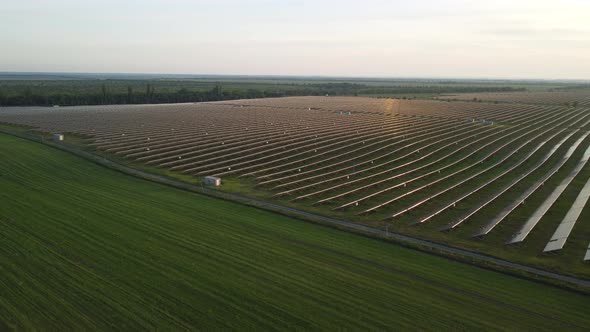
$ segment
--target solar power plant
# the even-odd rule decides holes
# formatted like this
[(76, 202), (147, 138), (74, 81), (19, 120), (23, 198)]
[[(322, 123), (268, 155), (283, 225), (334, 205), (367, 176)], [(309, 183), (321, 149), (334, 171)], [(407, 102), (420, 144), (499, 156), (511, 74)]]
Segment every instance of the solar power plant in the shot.
[[(486, 102), (380, 99), (352, 97), (294, 97), (160, 105), (0, 108), (0, 122), (28, 126), (37, 131), (62, 134), (83, 136), (84, 145), (101, 154), (116, 157), (200, 179), (205, 176), (222, 177), (222, 183), (242, 184), (257, 197), (372, 226), (418, 235), (440, 233), (440, 239), (450, 234), (457, 239), (485, 242), (487, 237), (497, 236), (502, 246), (524, 244), (537, 229), (547, 247), (536, 251), (560, 251), (580, 226), (585, 228), (580, 237), (587, 237), (586, 220), (580, 220), (581, 211), (588, 206), (588, 188), (570, 198), (573, 184), (584, 180), (590, 155), (590, 107), (590, 96), (575, 92), (464, 94), (460, 98), (510, 102)], [(556, 204), (569, 210), (566, 216), (553, 217)], [(579, 251), (579, 260), (588, 259), (585, 248)], [(579, 102), (576, 107), (562, 105), (565, 100)]]

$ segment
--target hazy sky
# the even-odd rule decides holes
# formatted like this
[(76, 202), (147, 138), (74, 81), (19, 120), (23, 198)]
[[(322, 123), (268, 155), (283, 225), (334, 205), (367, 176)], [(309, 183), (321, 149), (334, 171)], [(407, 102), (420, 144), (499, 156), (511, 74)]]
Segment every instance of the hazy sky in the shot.
[(143, 73), (310, 75), (353, 76), (426, 77), (559, 78), (590, 79), (590, 0), (495, 0), (491, 1), (447, 0), (380, 1), (324, 0), (309, 1), (281, 0), (136, 1), (0, 0), (0, 71), (132, 72)]

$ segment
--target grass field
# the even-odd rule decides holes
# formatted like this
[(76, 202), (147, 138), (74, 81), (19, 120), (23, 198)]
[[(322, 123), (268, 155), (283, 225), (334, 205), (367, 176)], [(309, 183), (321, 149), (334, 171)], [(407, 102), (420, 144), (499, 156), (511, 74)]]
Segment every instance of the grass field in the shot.
[(100, 167), (49, 147), (4, 135), (0, 135), (0, 302), (0, 329), (50, 330), (211, 329), (337, 329), (524, 330), (585, 330), (590, 324), (587, 309), (590, 305), (590, 297), (481, 269), (378, 241), (298, 221), (239, 205), (181, 191), (132, 178)]

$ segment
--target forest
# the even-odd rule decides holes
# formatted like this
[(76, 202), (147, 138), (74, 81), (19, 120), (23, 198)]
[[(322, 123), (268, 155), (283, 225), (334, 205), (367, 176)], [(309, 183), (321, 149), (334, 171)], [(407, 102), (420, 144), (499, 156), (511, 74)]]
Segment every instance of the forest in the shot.
[(440, 83), (418, 84), (377, 82), (307, 81), (266, 80), (262, 81), (226, 80), (217, 82), (210, 80), (159, 79), (153, 80), (140, 79), (128, 80), (113, 79), (99, 80), (0, 80), (0, 106), (55, 106), (125, 104), (150, 104), (196, 102), (292, 96), (319, 96), (323, 95), (336, 96), (389, 96), (403, 98), (421, 94), (430, 96), (453, 93), (472, 92), (496, 92), (525, 91), (526, 87), (503, 85), (468, 85)]

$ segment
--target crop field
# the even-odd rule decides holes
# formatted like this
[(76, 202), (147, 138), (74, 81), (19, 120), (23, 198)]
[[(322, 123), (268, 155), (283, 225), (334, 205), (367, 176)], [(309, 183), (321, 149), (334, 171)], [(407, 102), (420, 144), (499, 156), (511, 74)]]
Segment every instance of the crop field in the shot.
[(474, 100), (492, 102), (506, 102), (513, 103), (536, 104), (554, 104), (576, 106), (590, 106), (590, 89), (558, 89), (551, 91), (540, 91), (518, 92), (482, 93), (470, 93), (450, 94), (445, 96), (435, 97), (441, 99)]
[[(176, 176), (199, 180), (208, 175), (222, 177), (221, 190), (235, 192), (330, 216), (439, 242), (585, 278), (590, 277), (590, 262), (584, 261), (590, 240), (590, 205), (584, 188), (590, 176), (590, 108), (583, 107), (590, 95), (575, 91), (578, 104), (563, 105), (562, 93), (542, 97), (552, 92), (524, 92), (509, 101), (501, 92), (495, 95), (501, 103), (488, 102), (380, 99), (352, 97), (303, 97), (256, 99), (205, 103), (160, 105), (0, 108), (0, 123), (25, 126), (42, 133), (60, 132), (75, 138), (77, 144), (98, 154)], [(487, 99), (479, 94), (478, 101)]]
[(124, 175), (38, 143), (0, 134), (0, 275), (0, 330), (165, 330), (198, 329), (206, 330), (337, 329), (373, 330), (378, 329), (495, 330), (583, 331), (590, 325), (587, 309), (590, 305), (590, 297), (460, 263), (391, 244), (292, 219), (256, 209), (163, 186)]

